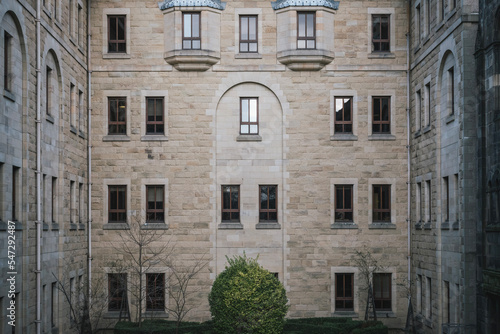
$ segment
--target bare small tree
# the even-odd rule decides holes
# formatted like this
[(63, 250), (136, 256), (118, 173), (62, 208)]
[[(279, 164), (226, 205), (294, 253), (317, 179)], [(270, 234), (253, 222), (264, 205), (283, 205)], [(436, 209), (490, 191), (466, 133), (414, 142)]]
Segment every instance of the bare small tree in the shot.
[[(145, 275), (160, 264), (167, 267), (173, 248), (170, 242), (170, 237), (166, 238), (167, 234), (166, 230), (151, 229), (147, 229), (147, 225), (142, 225), (140, 219), (133, 217), (128, 229), (122, 230), (118, 232), (119, 240), (118, 244), (114, 243), (113, 246), (117, 253), (122, 255), (122, 259), (111, 264), (114, 269), (121, 272), (126, 272), (131, 275), (131, 279), (127, 283), (127, 290), (131, 295), (136, 305), (135, 309), (136, 313), (135, 318), (138, 322), (140, 328), (142, 326), (144, 306), (147, 297), (146, 286), (144, 279)], [(127, 305), (129, 311), (131, 305)]]
[(195, 259), (187, 265), (178, 265), (176, 264), (172, 265), (169, 277), (170, 286), (169, 293), (170, 298), (167, 310), (174, 315), (176, 323), (176, 332), (177, 334), (181, 322), (184, 318), (196, 305), (194, 304), (189, 304), (188, 301), (191, 295), (198, 292), (198, 290), (193, 290), (189, 289), (190, 283), (194, 278), (208, 266), (209, 260), (205, 254), (197, 259)]
[(382, 271), (383, 267), (379, 265), (377, 260), (372, 256), (372, 252), (364, 246), (364, 249), (361, 251), (356, 250), (354, 261), (359, 270), (361, 278), (360, 290), (366, 290), (367, 296), (366, 300), (367, 302), (364, 320), (366, 321), (369, 317), (369, 310), (370, 306), (372, 307), (374, 320), (377, 320), (375, 305), (373, 298), (373, 274), (378, 271)]

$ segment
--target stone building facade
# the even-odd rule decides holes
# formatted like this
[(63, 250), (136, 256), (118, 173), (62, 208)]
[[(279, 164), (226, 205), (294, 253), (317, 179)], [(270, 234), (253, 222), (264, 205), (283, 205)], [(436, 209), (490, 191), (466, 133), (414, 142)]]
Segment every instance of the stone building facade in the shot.
[[(86, 285), (87, 260), (88, 144), (87, 109), (88, 105), (87, 48), (87, 2), (48, 0), (41, 3), (37, 11), (37, 1), (24, 1), (2, 0), (0, 4), (1, 64), (2, 79), (0, 85), (0, 229), (1, 239), (0, 333), (8, 333), (63, 332), (69, 332), (69, 314), (65, 298), (58, 288), (58, 279), (68, 285), (70, 280)], [(15, 329), (10, 325), (12, 312), (8, 308), (15, 299)], [(37, 225), (41, 234), (37, 244)], [(41, 303), (36, 303), (38, 293)], [(36, 23), (39, 14), (41, 24)], [(7, 278), (15, 278), (7, 284)], [(37, 85), (37, 72), (40, 80)], [(39, 267), (40, 275), (35, 273)]]
[[(289, 317), (345, 316), (363, 319), (366, 302), (365, 283), (356, 262), (357, 251), (368, 251), (382, 268), (372, 275), (378, 316), (391, 328), (404, 328), (407, 312), (409, 286), (418, 333), (494, 333), (498, 331), (498, 205), (498, 121), (497, 74), (498, 1), (402, 0), (373, 1), (289, 0), (270, 1), (166, 0), (159, 3), (139, 0), (129, 2), (40, 0), (40, 40), (37, 44), (37, 1), (0, 0), (2, 97), (0, 101), (0, 235), (1, 281), (7, 280), (9, 220), (16, 220), (17, 264), (16, 271), (17, 333), (26, 333), (39, 332), (67, 333), (72, 331), (67, 301), (57, 282), (70, 292), (85, 286), (91, 272), (94, 292), (104, 303), (102, 327), (121, 317), (126, 304), (134, 316), (138, 301), (130, 289), (136, 279), (132, 270), (120, 268), (122, 236), (136, 222), (141, 230), (160, 234), (157, 246), (168, 244), (171, 260), (188, 269), (204, 258), (208, 265), (191, 282), (193, 309), (186, 319), (199, 321), (210, 319), (207, 296), (215, 276), (225, 268), (226, 257), (240, 254), (255, 257), (285, 285), (290, 303)], [(155, 262), (144, 274), (144, 292), (154, 297), (142, 301), (145, 317), (169, 318), (168, 278), (173, 268)], [(0, 288), (0, 333), (10, 331), (6, 308), (11, 299), (7, 285)], [(37, 221), (42, 232), (41, 245), (37, 243)]]

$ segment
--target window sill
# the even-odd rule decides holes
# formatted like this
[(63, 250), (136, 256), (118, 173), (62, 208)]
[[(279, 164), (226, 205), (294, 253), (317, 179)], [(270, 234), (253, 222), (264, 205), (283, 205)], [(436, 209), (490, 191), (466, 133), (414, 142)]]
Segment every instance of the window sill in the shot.
[(59, 224), (55, 222), (52, 222), (51, 225), (51, 230), (55, 231), (58, 230), (59, 230)]
[(419, 44), (414, 48), (413, 53), (416, 54), (421, 48), (420, 41)]
[[(490, 223), (486, 226), (485, 231), (488, 232), (500, 232), (500, 223)], [(458, 223), (457, 224), (458, 226)]]
[(372, 52), (372, 53), (368, 55), (368, 59), (394, 59), (396, 58), (394, 53), (388, 52)]
[(169, 314), (164, 311), (159, 310), (155, 311), (150, 311), (146, 310), (144, 314), (143, 312), (143, 319), (154, 318), (158, 319), (165, 318), (169, 318)]
[(355, 318), (359, 318), (359, 314), (353, 311), (334, 311), (334, 313), (332, 313), (332, 317), (340, 317)]
[(4, 97), (13, 102), (17, 102), (15, 100), (15, 95), (11, 92), (7, 90), (4, 89), (3, 92)]
[(103, 55), (103, 59), (130, 59), (131, 57), (131, 55), (126, 53), (104, 53)]
[(229, 229), (227, 230), (234, 229), (243, 229), (243, 225), (239, 222), (221, 222), (219, 225), (219, 229)]
[(368, 136), (368, 140), (373, 141), (391, 141), (396, 140), (396, 137), (394, 135), (390, 134), (373, 134)]
[(126, 135), (108, 135), (103, 137), (103, 142), (108, 142), (117, 141), (124, 142), (128, 142), (130, 141), (130, 137)]
[(183, 50), (174, 50), (165, 52), (164, 58), (167, 63), (171, 65), (175, 68), (180, 71), (204, 71), (208, 70), (211, 66), (219, 62), (220, 58), (220, 54), (217, 52), (209, 50), (187, 50), (181, 49)]
[(432, 126), (428, 125), (421, 130), (422, 134), (424, 134), (430, 131), (431, 131), (431, 127)]
[(369, 229), (396, 229), (396, 225), (392, 223), (388, 222), (374, 222), (370, 224), (369, 225)]
[(46, 114), (46, 120), (51, 123), (54, 124), (55, 120), (54, 120), (53, 116), (49, 115), (51, 114)]
[(422, 45), (424, 45), (428, 43), (430, 39), (430, 33), (428, 33), (424, 38)]
[(358, 229), (358, 225), (353, 222), (336, 222), (332, 224), (331, 225), (331, 229)]
[(79, 131), (78, 132), (79, 137), (83, 138), (81, 139), (86, 139), (86, 137), (84, 133), (85, 132)]
[(120, 319), (118, 318), (126, 319), (128, 315), (127, 316), (128, 312), (127, 310), (122, 310), (124, 311), (107, 311), (107, 312), (103, 314), (103, 318), (106, 319)]
[(328, 50), (310, 49), (301, 49), (299, 50), (290, 50), (282, 51), (278, 52), (277, 57), (278, 61), (286, 66), (290, 69), (294, 71), (317, 71), (321, 70), (324, 66), (332, 62), (334, 58), (334, 54)]
[(76, 231), (78, 229), (78, 225), (74, 223), (70, 223), (70, 230), (72, 231)]
[(357, 141), (358, 139), (357, 135), (345, 133), (337, 133), (339, 134), (335, 134), (332, 136), (330, 138), (331, 141)]
[(76, 128), (72, 125), (70, 127), (70, 132), (74, 133), (75, 135), (79, 133), (78, 132)]
[(423, 225), (423, 229), (427, 230), (431, 230), (431, 222), (425, 222)]
[(56, 27), (60, 30), (62, 31), (63, 30), (62, 28), (62, 24), (61, 22), (57, 17), (54, 22)]
[(112, 223), (112, 222), (103, 225), (103, 230), (126, 230), (130, 229), (129, 225), (126, 223)]
[(144, 230), (167, 230), (169, 229), (169, 225), (164, 223), (146, 223), (142, 225), (141, 224), (141, 229)]
[[(15, 231), (21, 231), (23, 230), (23, 226), (22, 226), (21, 222), (20, 222), (16, 220), (14, 221)], [(0, 222), (0, 231), (3, 231), (8, 230), (8, 223), (1, 221)]]
[(42, 230), (44, 231), (48, 231), (49, 229), (49, 225), (47, 223), (43, 222), (42, 225)]
[(422, 134), (420, 129), (414, 133), (414, 138), (417, 138), (421, 136), (421, 134)]
[(448, 115), (445, 119), (445, 123), (448, 124), (455, 121), (455, 115), (453, 114)]
[(450, 225), (449, 221), (446, 221), (442, 223), (441, 226), (441, 230), (448, 230), (450, 229)]
[(144, 135), (146, 136), (141, 136), (141, 141), (168, 141), (168, 137), (164, 135)]
[(396, 318), (396, 316), (394, 312), (390, 311), (376, 311), (377, 317), (378, 318)]
[(239, 53), (235, 55), (235, 59), (262, 59), (262, 54), (258, 53)]
[(422, 229), (422, 222), (420, 221), (415, 224), (415, 229), (420, 230)]
[(51, 20), (52, 18), (52, 14), (48, 8), (44, 7), (43, 6), (43, 11)]
[(79, 230), (85, 230), (85, 224), (83, 223), (79, 223), (78, 226)]
[(281, 229), (281, 225), (277, 222), (260, 222), (256, 225), (256, 229)]
[(243, 142), (249, 142), (251, 141), (258, 142), (262, 141), (262, 137), (259, 135), (239, 135), (238, 137), (237, 135), (236, 141)]

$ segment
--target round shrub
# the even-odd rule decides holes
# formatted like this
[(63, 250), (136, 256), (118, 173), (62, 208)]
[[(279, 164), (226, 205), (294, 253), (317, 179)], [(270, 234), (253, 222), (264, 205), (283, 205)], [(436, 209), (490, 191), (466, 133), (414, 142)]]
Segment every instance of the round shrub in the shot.
[(227, 258), (228, 264), (223, 272), (218, 275), (209, 294), (209, 301), (215, 332), (227, 334), (234, 333), (278, 334), (283, 332), (284, 318), (288, 310), (286, 292), (280, 281), (272, 274), (260, 266), (255, 259), (248, 259), (245, 255), (231, 259)]

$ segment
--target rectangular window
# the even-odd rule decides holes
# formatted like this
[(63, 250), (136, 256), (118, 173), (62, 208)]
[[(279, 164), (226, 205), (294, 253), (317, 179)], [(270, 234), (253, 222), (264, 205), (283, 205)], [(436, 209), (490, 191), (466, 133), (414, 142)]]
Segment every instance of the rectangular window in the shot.
[(108, 311), (127, 311), (127, 274), (123, 273), (118, 274), (108, 274)]
[(4, 205), (5, 205), (5, 195), (9, 191), (5, 188), (4, 173), (4, 164), (0, 162), (0, 221), (4, 220), (6, 218), (5, 215), (5, 211), (6, 209)]
[(57, 179), (56, 177), (52, 177), (51, 196), (51, 220), (52, 222), (56, 222), (57, 220)]
[(421, 8), (420, 4), (416, 6), (416, 27), (415, 31), (417, 35), (416, 38), (417, 43), (420, 43), (420, 41), (422, 37), (421, 26), (422, 28), (421, 21)]
[(431, 182), (430, 180), (429, 180), (425, 182), (426, 186), (426, 222), (431, 222), (431, 213), (432, 201)]
[(79, 90), (78, 95), (78, 128), (81, 132), (84, 126), (84, 119), (83, 114), (84, 110), (83, 103), (83, 92)]
[(273, 185), (263, 185), (259, 186), (260, 192), (260, 202), (259, 217), (259, 221), (266, 221), (277, 222), (277, 186)]
[(372, 134), (381, 134), (390, 133), (390, 97), (372, 97), (373, 114), (372, 123)]
[(335, 222), (353, 222), (353, 185), (335, 185)]
[(353, 296), (353, 287), (354, 275), (351, 273), (340, 273), (335, 275), (336, 288), (335, 291), (335, 310), (341, 311), (348, 310), (353, 310), (354, 299)]
[(74, 0), (69, 0), (69, 6), (68, 4), (69, 10), (69, 21), (68, 19), (69, 27), (69, 34), (71, 39), (74, 35)]
[(421, 90), (419, 90), (416, 92), (415, 99), (415, 119), (416, 131), (419, 131), (421, 128), (421, 117), (422, 113), (421, 104)]
[(51, 68), (47, 66), (46, 69), (46, 114), (51, 116), (52, 112), (52, 92), (53, 89), (52, 84), (52, 70)]
[(108, 200), (109, 205), (108, 212), (108, 223), (126, 223), (126, 186), (116, 185), (112, 185), (114, 186), (109, 186), (108, 191), (109, 191)]
[(430, 0), (425, 0), (425, 30), (426, 28), (425, 35), (428, 36), (429, 36), (430, 32), (430, 27), (431, 23), (430, 14), (431, 14), (430, 10)]
[(51, 325), (52, 327), (56, 327), (57, 315), (57, 283), (55, 282), (53, 282), (51, 288)]
[[(459, 174), (454, 174), (453, 180), (454, 178), (453, 198), (453, 213), (454, 215), (453, 220), (456, 222), (460, 221), (459, 220), (458, 212), (459, 204)], [(500, 209), (500, 202), (498, 206)], [(500, 197), (498, 200), (500, 201)]]
[(450, 296), (450, 286), (448, 281), (443, 281), (443, 322), (446, 323), (450, 323)]
[(164, 97), (147, 97), (146, 100), (147, 118), (146, 121), (146, 134), (150, 134), (163, 135), (164, 133)]
[(191, 13), (183, 13), (183, 49), (201, 49), (201, 45), (200, 22), (200, 12), (193, 12)]
[(146, 301), (146, 311), (163, 311), (165, 308), (165, 274), (161, 273), (153, 273), (151, 274), (146, 274), (146, 292), (147, 296)]
[(373, 185), (373, 222), (391, 222), (391, 185)]
[(78, 194), (78, 221), (80, 224), (84, 223), (83, 219), (84, 207), (84, 198), (83, 187), (83, 183), (79, 183)]
[(422, 204), (422, 185), (419, 181), (417, 184), (416, 197), (416, 212), (417, 216), (416, 218), (417, 222), (421, 222), (422, 220), (423, 215)]
[(81, 47), (82, 46), (81, 44), (83, 41), (83, 37), (82, 39), (83, 33), (83, 12), (82, 8), (80, 4), (78, 4), (77, 9), (77, 45)]
[(108, 135), (126, 135), (126, 97), (108, 97)]
[(126, 53), (126, 15), (108, 15), (108, 53)]
[[(71, 305), (75, 305), (75, 295), (76, 293), (75, 278), (73, 277), (70, 278), (69, 287), (69, 300)], [(70, 316), (72, 317), (73, 316), (73, 312), (70, 312)]]
[(73, 127), (75, 127), (76, 121), (76, 112), (77, 114), (76, 105), (76, 90), (75, 85), (71, 83), (70, 86), (70, 97), (69, 101), (70, 105), (70, 125)]
[(429, 126), (430, 125), (431, 113), (431, 100), (430, 87), (430, 83), (427, 83), (425, 86), (425, 101), (424, 105), (425, 113), (425, 126)]
[(392, 300), (391, 273), (373, 273), (373, 293), (375, 306), (376, 310), (384, 311), (388, 311), (392, 310)]
[(353, 124), (352, 115), (352, 97), (336, 97), (335, 100), (335, 133), (352, 133)]
[(18, 167), (13, 167), (12, 174), (12, 196), (11, 200), (12, 206), (11, 208), (12, 212), (12, 221), (17, 221), (18, 219), (19, 202), (18, 201), (18, 189), (20, 188), (19, 181), (20, 168)]
[(417, 312), (420, 314), (422, 314), (423, 308), (422, 303), (423, 305), (423, 286), (422, 275), (417, 275)]
[(316, 39), (315, 24), (316, 12), (298, 12), (297, 15), (298, 22), (297, 23), (297, 49), (316, 49)]
[(450, 219), (450, 195), (449, 178), (447, 177), (443, 177), (443, 202), (442, 204), (444, 208), (444, 218), (443, 216), (444, 221), (448, 222)]
[(377, 14), (372, 16), (372, 38), (373, 52), (390, 52), (390, 15), (384, 14)]
[(452, 67), (447, 71), (448, 75), (448, 115), (453, 115), (454, 113), (455, 106), (454, 85), (454, 68)]
[(240, 15), (240, 30), (239, 53), (258, 53), (258, 41), (257, 22), (258, 18), (257, 15)]
[(148, 223), (164, 223), (164, 185), (150, 185), (146, 187), (147, 199), (146, 218)]
[(239, 193), (240, 185), (222, 185), (222, 221), (228, 221), (238, 222), (240, 221), (239, 202)]
[(70, 181), (70, 223), (74, 223), (76, 214), (75, 213), (75, 181)]
[(427, 319), (431, 319), (432, 317), (432, 290), (431, 279), (430, 277), (426, 277), (426, 286), (425, 305), (425, 315)]
[(240, 98), (240, 134), (243, 135), (249, 134), (256, 135), (259, 133), (259, 124), (258, 101), (258, 97), (253, 97), (251, 98)]
[(11, 65), (12, 59), (12, 36), (5, 31), (4, 34), (4, 90), (11, 92), (12, 88), (12, 69)]

